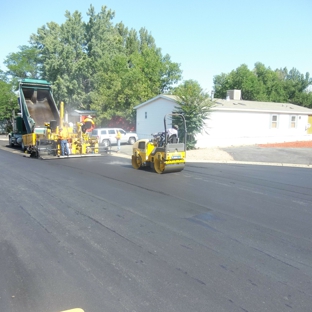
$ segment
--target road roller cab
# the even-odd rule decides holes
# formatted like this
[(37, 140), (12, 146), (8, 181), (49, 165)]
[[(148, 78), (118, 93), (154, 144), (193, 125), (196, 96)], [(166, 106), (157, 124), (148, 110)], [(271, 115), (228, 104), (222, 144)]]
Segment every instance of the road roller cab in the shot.
[[(185, 166), (186, 156), (186, 142), (187, 132), (185, 119), (183, 115), (179, 114), (167, 114), (164, 118), (164, 123), (165, 131), (153, 135), (153, 140), (145, 139), (138, 140), (133, 146), (132, 165), (136, 170), (145, 167), (153, 169), (156, 173), (178, 172), (183, 170)], [(184, 131), (184, 142), (180, 144), (178, 137), (175, 135), (167, 136), (167, 117), (169, 116), (181, 117), (183, 123), (184, 129), (180, 129), (180, 131)]]

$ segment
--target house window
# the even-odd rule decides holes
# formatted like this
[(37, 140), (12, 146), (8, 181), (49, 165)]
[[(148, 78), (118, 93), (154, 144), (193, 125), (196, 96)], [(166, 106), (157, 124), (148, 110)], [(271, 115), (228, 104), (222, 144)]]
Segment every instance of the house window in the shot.
[(147, 112), (145, 112), (145, 119), (147, 119)]
[(278, 128), (278, 115), (271, 115), (271, 128)]
[(293, 115), (294, 116), (290, 116), (290, 128), (296, 128), (297, 120), (297, 116)]

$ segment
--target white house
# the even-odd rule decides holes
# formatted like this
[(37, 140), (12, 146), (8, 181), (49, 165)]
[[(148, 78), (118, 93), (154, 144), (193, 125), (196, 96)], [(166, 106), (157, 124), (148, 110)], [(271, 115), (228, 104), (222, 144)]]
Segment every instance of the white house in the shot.
[[(235, 100), (228, 96), (226, 100), (215, 99), (208, 118), (205, 123), (205, 127), (201, 133), (197, 135), (197, 147), (200, 148), (219, 146), (219, 147), (267, 143), (286, 142), (304, 140), (312, 140), (312, 110), (301, 106), (287, 103), (261, 102), (239, 100)], [(165, 114), (172, 113), (178, 104), (175, 101), (175, 96), (169, 95), (159, 95), (135, 107), (137, 113), (136, 128), (139, 138), (150, 138), (152, 133), (164, 130), (163, 118)], [(234, 92), (228, 92), (228, 95), (234, 94), (240, 98), (240, 93)]]
[[(147, 138), (151, 138), (151, 134), (159, 132), (164, 130), (164, 116), (169, 113), (172, 113), (178, 105), (176, 101), (175, 102), (176, 97), (172, 95), (159, 95), (145, 102), (134, 107), (136, 110), (136, 131), (139, 139)], [(172, 127), (171, 122), (168, 118), (168, 127)]]

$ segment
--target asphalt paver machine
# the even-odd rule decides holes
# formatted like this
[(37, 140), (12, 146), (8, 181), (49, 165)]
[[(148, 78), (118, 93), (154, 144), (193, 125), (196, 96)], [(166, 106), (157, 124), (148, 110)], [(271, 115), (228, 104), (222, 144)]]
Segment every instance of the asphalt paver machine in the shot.
[(60, 128), (66, 128), (67, 135), (67, 139), (70, 149), (70, 157), (89, 156), (98, 154), (98, 144), (97, 140), (90, 138), (82, 129), (82, 124), (78, 122), (74, 132), (74, 127), (69, 127), (64, 121), (64, 103), (60, 102), (60, 111), (57, 107), (53, 97), (51, 84), (48, 81), (35, 79), (23, 79), (19, 85), (19, 102), (21, 110), (21, 116), (23, 121), (26, 134), (22, 135), (22, 139), (21, 146), (24, 151), (34, 157), (47, 157), (60, 156), (61, 152), (60, 143)]

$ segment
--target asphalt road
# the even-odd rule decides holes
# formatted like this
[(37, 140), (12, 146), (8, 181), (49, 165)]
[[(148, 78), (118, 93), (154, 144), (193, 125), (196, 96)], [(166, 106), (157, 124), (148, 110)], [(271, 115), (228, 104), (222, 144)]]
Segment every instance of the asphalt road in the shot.
[(80, 307), (86, 312), (161, 311), (171, 312), (210, 311), (216, 312), (267, 311), (311, 311), (312, 301), (312, 173), (310, 169), (300, 168), (230, 164), (188, 163), (183, 172), (160, 175), (144, 170), (133, 170), (128, 159), (109, 156), (75, 159), (40, 160), (23, 157), (19, 154), (0, 150), (1, 193), (0, 216), (0, 312), (51, 312)]

